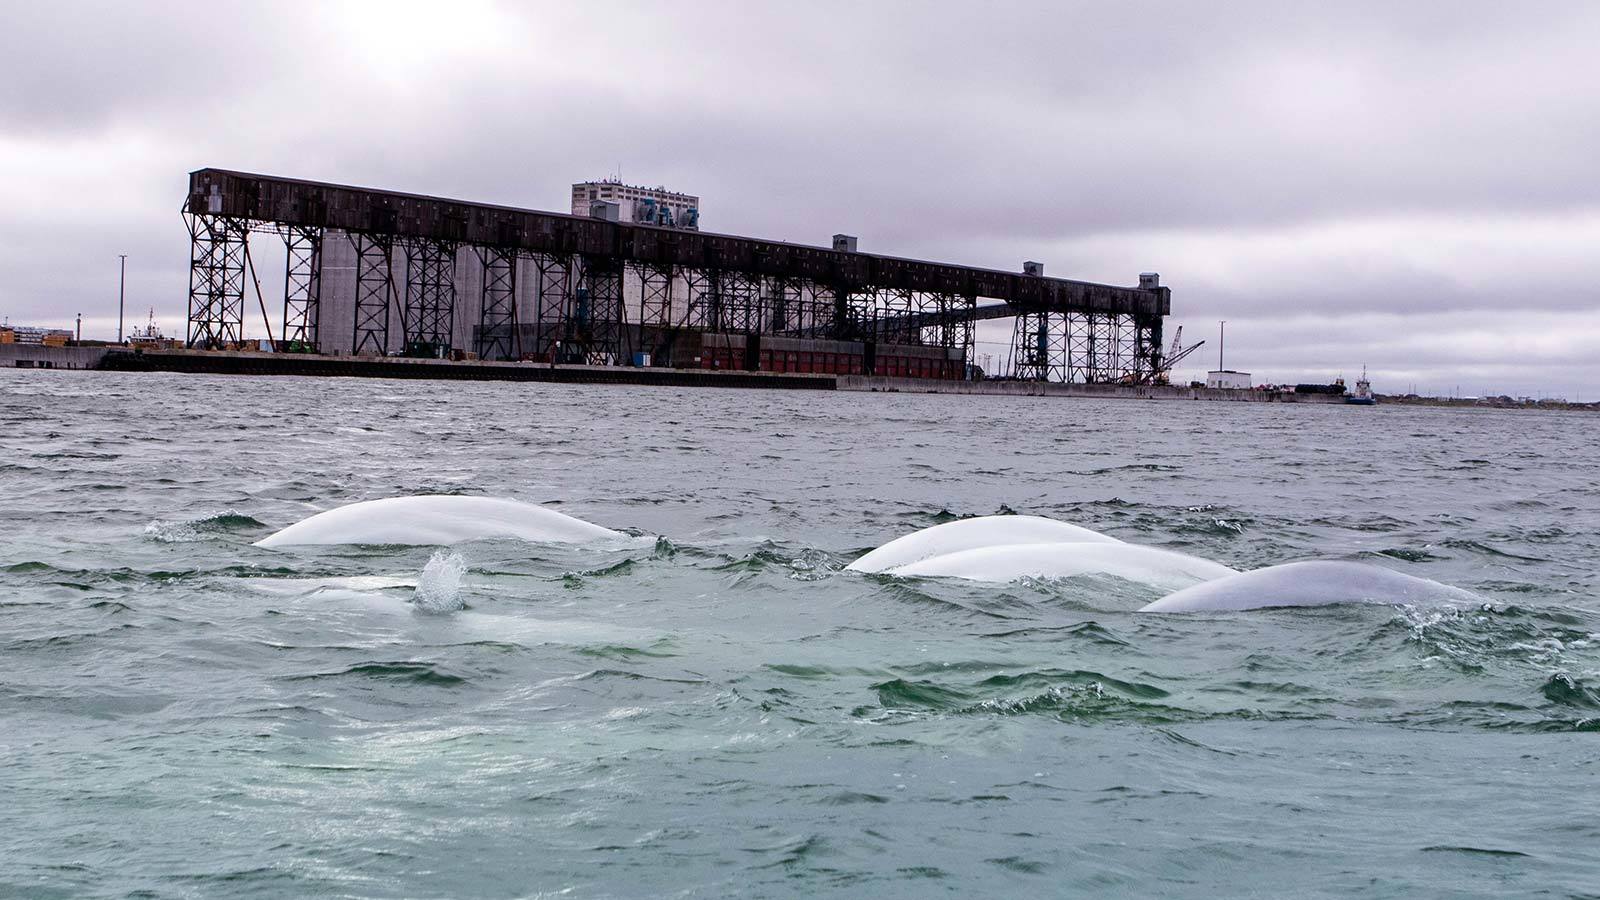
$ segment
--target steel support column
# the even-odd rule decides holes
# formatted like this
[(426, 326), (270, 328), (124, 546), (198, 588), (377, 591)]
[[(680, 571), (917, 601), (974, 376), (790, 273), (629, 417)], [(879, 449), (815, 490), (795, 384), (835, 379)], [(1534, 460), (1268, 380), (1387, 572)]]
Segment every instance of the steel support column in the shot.
[(806, 280), (798, 284), (798, 318), (792, 327), (804, 335), (813, 337), (831, 335), (837, 328), (835, 317), (836, 309), (836, 296), (834, 290), (816, 281)]
[(366, 354), (383, 355), (388, 352), (392, 309), (395, 301), (393, 270), (393, 236), (386, 233), (351, 232), (349, 236), (356, 253), (356, 288), (352, 353), (358, 355)]
[(1162, 370), (1162, 339), (1162, 318), (1158, 316), (1141, 316), (1133, 318), (1137, 330), (1134, 368), (1136, 381), (1141, 384), (1153, 383), (1157, 374)]
[(452, 346), (455, 293), (455, 268), (456, 246), (448, 241), (414, 240), (407, 243), (406, 299), (403, 318), (403, 353), (410, 356), (442, 357)]
[(248, 223), (243, 220), (211, 214), (185, 215), (191, 237), (191, 262), (189, 308), (185, 344), (190, 348), (221, 349), (238, 343), (242, 337)]
[(685, 286), (685, 305), (679, 324), (684, 328), (697, 330), (720, 330), (717, 302), (716, 272), (704, 269), (684, 269), (682, 273)]
[(1086, 314), (1079, 312), (1069, 312), (1052, 316), (1052, 321), (1061, 331), (1065, 352), (1059, 368), (1065, 373), (1061, 380), (1068, 383), (1086, 383), (1090, 381), (1089, 361), (1093, 354), (1092, 332), (1088, 326)]
[(535, 325), (535, 346), (529, 351), (545, 359), (557, 359), (557, 344), (570, 338), (569, 317), (573, 296), (574, 274), (572, 257), (538, 254), (533, 257), (538, 280), (537, 317)]
[(623, 267), (615, 258), (583, 256), (581, 260), (582, 278), (572, 317), (572, 354), (589, 365), (610, 365), (625, 363), (630, 348), (623, 294)]
[[(650, 351), (653, 366), (669, 364), (678, 333), (674, 327), (673, 286), (675, 279), (674, 267), (668, 264), (642, 263), (634, 266), (640, 286), (639, 318), (633, 348)], [(648, 329), (654, 329), (654, 335), (647, 334)]]
[(734, 270), (719, 271), (716, 283), (716, 307), (719, 311), (718, 324), (720, 329), (729, 333), (756, 334), (764, 332), (764, 319), (759, 276)]
[(482, 267), (480, 321), (476, 338), (476, 350), (481, 360), (516, 360), (521, 354), (516, 313), (517, 251), (511, 248), (482, 245), (475, 247)]
[(283, 349), (287, 352), (320, 352), (319, 339), (323, 229), (312, 226), (291, 226), (283, 227), (282, 234), (286, 247), (286, 257), (283, 332)]
[(921, 341), (921, 329), (912, 325), (914, 317), (932, 308), (926, 293), (900, 288), (890, 288), (874, 292), (871, 314), (873, 318), (873, 331), (882, 343), (915, 344)]
[(771, 334), (780, 334), (791, 328), (795, 317), (795, 300), (797, 292), (789, 280), (782, 278), (766, 278), (762, 286), (763, 306), (768, 314), (767, 326)]
[(641, 264), (634, 268), (640, 282), (640, 326), (669, 327), (673, 324), (673, 296), (672, 287), (674, 275), (671, 265)]
[(1013, 376), (1019, 380), (1067, 382), (1066, 347), (1066, 330), (1059, 314), (1036, 312), (1023, 314), (1016, 317), (1011, 351), (1012, 357)]
[(843, 285), (839, 285), (832, 288), (831, 338), (838, 340), (850, 340), (871, 336), (864, 333), (856, 311), (856, 303), (849, 288)]
[[(929, 303), (926, 311), (934, 317), (937, 324), (919, 330), (922, 344), (961, 351), (963, 364), (972, 359), (975, 349), (975, 334), (973, 312), (977, 306), (975, 295), (959, 296), (940, 294), (931, 296), (936, 299)], [(947, 366), (943, 377), (960, 378), (965, 375), (960, 366)]]

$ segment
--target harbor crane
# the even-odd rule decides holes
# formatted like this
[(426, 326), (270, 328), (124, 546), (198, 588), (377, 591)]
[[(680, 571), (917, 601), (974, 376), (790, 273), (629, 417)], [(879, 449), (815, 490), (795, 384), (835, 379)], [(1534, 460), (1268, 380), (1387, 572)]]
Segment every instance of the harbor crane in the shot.
[(1183, 326), (1179, 325), (1176, 331), (1170, 348), (1160, 362), (1153, 379), (1154, 383), (1162, 385), (1170, 383), (1170, 373), (1177, 364), (1197, 350), (1206, 343), (1204, 339), (1188, 347), (1182, 347)]

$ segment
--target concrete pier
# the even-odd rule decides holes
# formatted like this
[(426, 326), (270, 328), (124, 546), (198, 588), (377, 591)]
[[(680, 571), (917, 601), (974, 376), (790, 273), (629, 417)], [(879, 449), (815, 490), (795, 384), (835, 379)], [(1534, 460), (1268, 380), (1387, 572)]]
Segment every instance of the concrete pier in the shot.
[(1240, 402), (1315, 403), (1344, 404), (1343, 395), (1315, 394), (1299, 394), (1287, 391), (1279, 391), (1194, 388), (1182, 386), (1094, 384), (1067, 384), (1050, 382), (989, 380), (977, 381), (947, 381), (846, 375), (838, 377), (838, 391), (956, 394), (1144, 400), (1186, 400)]
[(722, 370), (577, 365), (536, 362), (460, 361), (421, 358), (342, 356), (231, 351), (171, 350), (133, 352), (121, 350), (106, 355), (98, 368), (116, 371), (161, 371), (233, 375), (353, 377), (453, 380), (486, 380), (624, 384), (675, 386), (835, 390), (835, 376)]
[(9, 368), (74, 369), (97, 369), (108, 351), (122, 348), (68, 346), (64, 347), (52, 347), (36, 344), (0, 343), (0, 367)]
[(152, 371), (259, 376), (359, 377), (456, 380), (490, 380), (775, 389), (828, 390), (885, 393), (950, 394), (1101, 399), (1343, 404), (1343, 396), (1276, 391), (1215, 389), (1148, 385), (1078, 384), (991, 380), (979, 381), (683, 368), (564, 365), (530, 362), (466, 361), (397, 357), (367, 357), (227, 351), (173, 350), (134, 351), (121, 347), (52, 347), (12, 344), (0, 345), (0, 368), (91, 369), (138, 372)]

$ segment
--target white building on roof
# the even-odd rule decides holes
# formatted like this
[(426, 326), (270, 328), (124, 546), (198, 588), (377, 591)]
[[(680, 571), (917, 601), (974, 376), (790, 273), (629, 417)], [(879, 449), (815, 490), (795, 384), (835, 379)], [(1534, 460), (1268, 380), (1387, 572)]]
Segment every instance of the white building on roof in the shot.
[[(698, 231), (700, 200), (695, 196), (669, 191), (662, 187), (648, 188), (623, 184), (615, 179), (580, 183), (572, 185), (572, 214), (584, 216), (597, 215), (623, 222), (653, 225)], [(615, 206), (614, 214), (609, 206), (596, 213), (596, 204), (611, 204)]]

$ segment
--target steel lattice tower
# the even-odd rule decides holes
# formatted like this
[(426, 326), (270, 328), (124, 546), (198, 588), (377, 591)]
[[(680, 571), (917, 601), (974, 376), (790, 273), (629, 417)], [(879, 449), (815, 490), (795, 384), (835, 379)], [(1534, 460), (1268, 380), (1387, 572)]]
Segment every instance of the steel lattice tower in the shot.
[(388, 353), (392, 307), (394, 303), (393, 252), (394, 240), (392, 235), (352, 232), (349, 236), (356, 253), (356, 288), (352, 353), (382, 355)]
[(407, 355), (441, 356), (449, 347), (454, 315), (456, 246), (449, 241), (419, 240), (407, 243), (406, 300), (403, 317), (404, 351)]
[(286, 248), (283, 336), (284, 349), (289, 352), (319, 352), (319, 338), (323, 229), (312, 226), (285, 226), (282, 233)]
[(189, 314), (186, 331), (186, 345), (193, 348), (218, 349), (237, 344), (242, 338), (248, 222), (218, 215), (201, 214), (185, 216), (192, 240)]
[(477, 338), (477, 353), (482, 360), (513, 360), (521, 356), (516, 314), (517, 252), (503, 247), (479, 246), (477, 250), (482, 269), (480, 321)]

